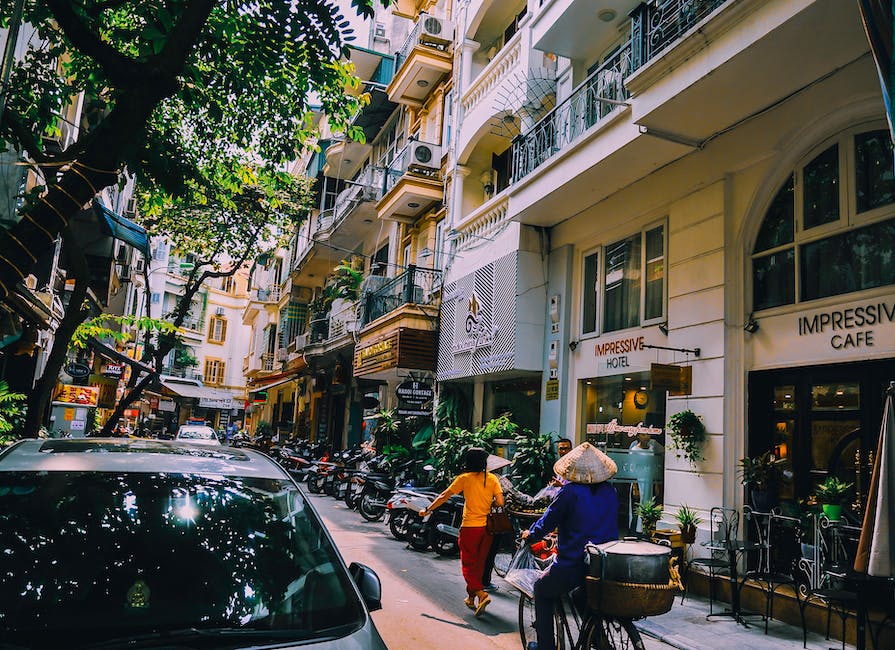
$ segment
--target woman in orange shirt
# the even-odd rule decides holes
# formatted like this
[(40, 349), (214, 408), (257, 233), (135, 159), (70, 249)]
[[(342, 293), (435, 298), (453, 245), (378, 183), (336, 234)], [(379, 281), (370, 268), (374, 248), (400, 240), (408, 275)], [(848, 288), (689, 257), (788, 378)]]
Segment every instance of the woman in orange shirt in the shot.
[(493, 502), (500, 506), (504, 503), (501, 488), (497, 478), (487, 471), (487, 452), (480, 448), (469, 448), (465, 458), (465, 472), (456, 477), (447, 489), (438, 496), (428, 508), (419, 512), (419, 516), (426, 516), (445, 502), (453, 495), (462, 493), (465, 499), (459, 538), (460, 556), (463, 576), (466, 582), (468, 596), (464, 601), (467, 606), (475, 611), (475, 616), (480, 616), (490, 602), (490, 596), (483, 590), (482, 578), (486, 559), (493, 537), (486, 531), (486, 521)]

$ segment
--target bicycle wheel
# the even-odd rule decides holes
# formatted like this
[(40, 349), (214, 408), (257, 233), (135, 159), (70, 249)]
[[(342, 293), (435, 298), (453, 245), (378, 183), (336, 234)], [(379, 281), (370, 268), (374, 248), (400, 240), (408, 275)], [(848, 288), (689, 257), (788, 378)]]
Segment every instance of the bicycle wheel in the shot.
[(515, 552), (515, 544), (510, 540), (505, 539), (499, 542), (500, 547), (495, 555), (494, 562), (494, 571), (501, 577), (505, 577)]
[[(520, 594), (519, 609), (519, 617), (518, 621), (523, 650), (527, 650), (528, 644), (537, 640), (536, 631), (534, 626), (535, 622), (535, 615), (534, 600), (525, 594)], [(554, 612), (554, 631), (557, 650), (564, 650), (566, 647), (566, 637), (559, 612)]]
[(591, 616), (587, 621), (581, 634), (585, 641), (580, 647), (590, 650), (646, 650), (640, 635), (631, 619), (604, 618), (597, 616)]

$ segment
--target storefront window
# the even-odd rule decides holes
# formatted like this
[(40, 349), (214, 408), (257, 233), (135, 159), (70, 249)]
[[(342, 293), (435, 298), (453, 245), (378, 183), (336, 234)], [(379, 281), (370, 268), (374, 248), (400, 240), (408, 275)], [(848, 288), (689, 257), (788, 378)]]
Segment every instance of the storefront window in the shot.
[(582, 419), (585, 428), (584, 436), (587, 441), (602, 449), (617, 463), (619, 470), (613, 481), (618, 491), (620, 504), (620, 526), (622, 531), (633, 530), (637, 525), (633, 507), (643, 499), (655, 498), (657, 503), (663, 503), (665, 399), (665, 390), (651, 390), (649, 372), (639, 372), (628, 375), (587, 379), (583, 386), (584, 397)]
[(598, 264), (599, 256), (597, 252), (584, 257), (583, 286), (582, 333), (591, 333), (596, 331), (597, 298), (598, 290)]
[[(753, 311), (895, 284), (895, 222), (890, 215), (872, 213), (878, 223), (861, 223), (857, 216), (872, 209), (895, 204), (895, 175), (892, 164), (892, 147), (886, 131), (876, 130), (860, 133), (845, 133), (831, 146), (796, 170), (779, 191), (767, 211), (755, 241), (752, 263)], [(839, 183), (840, 170), (850, 168), (855, 183)], [(849, 208), (844, 219), (841, 211), (845, 205)], [(845, 154), (850, 150), (855, 151), (852, 159)], [(799, 292), (796, 296), (796, 276), (799, 280)], [(799, 214), (799, 223), (792, 217)], [(835, 231), (825, 237), (831, 228)]]
[(835, 145), (822, 153), (805, 166), (803, 173), (804, 187), (803, 222), (806, 229), (833, 222), (839, 220), (839, 153), (838, 146)]

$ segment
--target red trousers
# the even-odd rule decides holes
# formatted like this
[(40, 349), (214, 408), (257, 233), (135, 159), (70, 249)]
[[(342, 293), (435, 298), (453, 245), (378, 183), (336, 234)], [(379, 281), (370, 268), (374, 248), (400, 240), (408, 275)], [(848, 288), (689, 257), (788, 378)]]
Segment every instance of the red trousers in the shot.
[(463, 576), (466, 582), (468, 595), (472, 596), (483, 589), (482, 579), (487, 556), (492, 542), (492, 536), (487, 531), (485, 526), (480, 527), (461, 527), (458, 542)]

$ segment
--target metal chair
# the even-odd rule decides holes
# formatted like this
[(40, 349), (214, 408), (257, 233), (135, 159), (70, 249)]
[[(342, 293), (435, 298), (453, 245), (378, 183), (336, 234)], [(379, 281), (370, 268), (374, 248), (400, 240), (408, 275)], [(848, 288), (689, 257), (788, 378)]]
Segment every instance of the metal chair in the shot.
[[(687, 594), (689, 582), (689, 574), (692, 567), (701, 567), (707, 570), (709, 575), (709, 588), (710, 614), (713, 614), (713, 603), (715, 599), (716, 588), (714, 579), (716, 575), (722, 575), (729, 570), (729, 557), (727, 551), (717, 550), (712, 550), (708, 557), (695, 558), (687, 563), (684, 582), (684, 591), (681, 602), (683, 603)], [(726, 547), (732, 540), (736, 540), (739, 529), (739, 514), (734, 508), (714, 507), (710, 511), (710, 536), (713, 541), (720, 542)]]
[(796, 598), (804, 627), (804, 609), (799, 588), (797, 564), (801, 556), (800, 546), (802, 522), (797, 518), (784, 516), (776, 513), (750, 513), (747, 509), (747, 517), (753, 522), (758, 541), (759, 560), (755, 568), (745, 572), (740, 588), (750, 579), (764, 593), (766, 601), (765, 614), (765, 635), (768, 631), (768, 622), (773, 616), (773, 607), (775, 595), (780, 588), (786, 586), (791, 587)]

